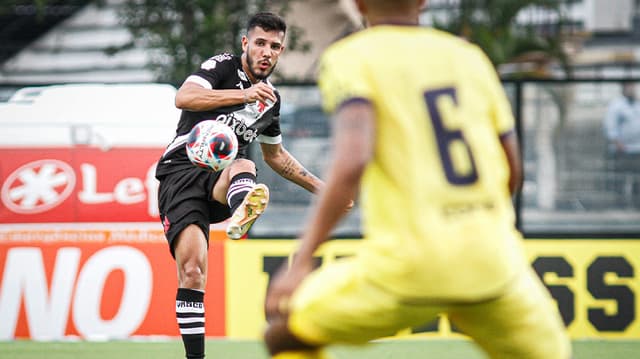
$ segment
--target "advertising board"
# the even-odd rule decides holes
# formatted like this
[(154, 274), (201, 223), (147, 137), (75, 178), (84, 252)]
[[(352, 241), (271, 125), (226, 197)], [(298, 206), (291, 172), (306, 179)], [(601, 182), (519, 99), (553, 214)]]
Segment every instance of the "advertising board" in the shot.
[[(46, 340), (79, 337), (86, 339), (127, 338), (138, 336), (179, 336), (174, 314), (176, 285), (175, 264), (169, 253), (161, 230), (150, 228), (135, 229), (35, 231), (28, 237), (15, 232), (0, 232), (0, 331), (0, 340), (23, 338)], [(638, 317), (640, 282), (637, 271), (640, 266), (640, 242), (612, 240), (526, 240), (525, 247), (531, 263), (553, 296), (573, 338), (607, 338), (640, 339), (640, 321)], [(279, 266), (287, 261), (295, 246), (293, 240), (255, 240), (235, 241), (225, 240), (212, 231), (209, 254), (209, 277), (205, 298), (207, 336), (247, 339), (259, 339), (264, 327), (263, 301), (269, 281)], [(451, 337), (461, 335), (445, 316), (437, 321), (399, 332), (397, 336)], [(338, 240), (326, 244), (317, 255), (322, 265), (354, 254), (358, 240)]]
[[(524, 244), (531, 264), (542, 279), (556, 301), (571, 336), (575, 338), (640, 338), (640, 321), (637, 314), (640, 307), (640, 281), (638, 271), (640, 267), (640, 242), (631, 240), (602, 239), (598, 240), (539, 240), (527, 239)], [(233, 337), (253, 337), (263, 329), (262, 307), (267, 285), (274, 272), (291, 254), (295, 247), (293, 240), (279, 241), (250, 241), (226, 243), (225, 269), (227, 314), (226, 335)], [(357, 241), (337, 240), (324, 246), (318, 257), (321, 263), (327, 263), (355, 253)], [(433, 336), (444, 336), (457, 335), (455, 327), (442, 317), (438, 322), (426, 323), (422, 328), (409, 328), (398, 335), (411, 334)]]

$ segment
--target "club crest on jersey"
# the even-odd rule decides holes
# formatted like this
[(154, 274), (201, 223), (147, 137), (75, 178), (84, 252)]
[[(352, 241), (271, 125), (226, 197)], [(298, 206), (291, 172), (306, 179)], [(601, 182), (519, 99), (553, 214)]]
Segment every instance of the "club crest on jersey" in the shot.
[(246, 110), (248, 114), (257, 118), (261, 117), (264, 112), (269, 109), (273, 107), (274, 103), (273, 101), (267, 99), (266, 104), (262, 101), (258, 101), (245, 105), (245, 110)]

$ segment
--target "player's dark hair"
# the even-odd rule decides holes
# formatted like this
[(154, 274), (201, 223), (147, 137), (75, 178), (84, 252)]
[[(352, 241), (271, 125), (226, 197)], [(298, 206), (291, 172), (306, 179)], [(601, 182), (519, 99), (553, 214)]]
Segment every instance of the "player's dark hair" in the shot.
[(266, 31), (281, 31), (286, 33), (286, 24), (284, 20), (279, 16), (273, 13), (269, 12), (259, 12), (252, 16), (249, 20), (247, 26), (247, 33), (255, 27), (259, 27)]

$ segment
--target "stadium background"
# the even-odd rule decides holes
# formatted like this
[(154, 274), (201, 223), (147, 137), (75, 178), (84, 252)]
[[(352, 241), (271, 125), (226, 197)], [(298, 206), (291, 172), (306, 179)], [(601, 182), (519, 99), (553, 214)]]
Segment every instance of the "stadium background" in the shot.
[[(59, 98), (47, 86), (55, 83), (6, 81), (1, 86), (0, 120), (3, 130), (0, 143), (0, 174), (2, 194), (0, 212), (0, 340), (28, 339), (55, 340), (77, 337), (96, 340), (178, 335), (172, 312), (175, 270), (154, 211), (154, 185), (149, 173), (175, 127), (175, 110), (166, 107), (175, 87), (145, 82), (59, 87)], [(525, 187), (516, 201), (519, 225), (525, 234), (530, 261), (556, 299), (572, 338), (640, 339), (638, 317), (640, 283), (637, 272), (640, 265), (640, 163), (624, 171), (616, 170), (607, 154), (601, 123), (608, 102), (619, 93), (619, 82), (640, 82), (640, 68), (633, 62), (584, 67), (581, 76), (573, 80), (513, 80), (504, 82), (517, 117), (525, 164)], [(295, 235), (301, 231), (311, 197), (305, 192), (281, 180), (258, 160), (260, 176), (274, 192), (269, 209), (252, 230), (249, 241), (229, 242), (220, 234), (220, 227), (212, 226), (210, 279), (207, 291), (207, 332), (210, 336), (246, 339), (257, 338), (263, 326), (262, 301), (270, 275), (290, 253)], [(313, 82), (278, 84), (286, 101), (282, 121), (286, 147), (312, 171), (322, 173), (330, 151), (327, 120), (319, 109), (319, 95)], [(25, 211), (14, 193), (27, 183), (20, 170), (45, 176), (50, 167), (67, 176), (54, 204)], [(359, 211), (357, 206), (334, 233), (338, 240), (325, 247), (319, 258), (324, 263), (352, 253), (353, 244), (359, 237)], [(397, 333), (421, 337), (459, 337), (444, 317), (440, 321)], [(148, 98), (147, 108), (158, 108), (158, 115), (144, 116), (123, 105), (127, 95)], [(88, 116), (82, 105), (94, 106), (97, 98), (102, 116)], [(32, 89), (15, 93), (26, 86)]]

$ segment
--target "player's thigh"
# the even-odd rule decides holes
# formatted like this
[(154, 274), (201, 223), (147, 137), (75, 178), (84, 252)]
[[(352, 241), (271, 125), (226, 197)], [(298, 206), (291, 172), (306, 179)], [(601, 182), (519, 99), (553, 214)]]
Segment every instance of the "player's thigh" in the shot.
[(158, 193), (158, 200), (160, 215), (166, 237), (170, 245), (171, 253), (175, 256), (175, 247), (182, 232), (189, 226), (193, 224), (197, 225), (202, 232), (206, 241), (208, 241), (209, 231), (209, 224), (222, 221), (230, 216), (228, 207), (217, 202), (210, 200), (210, 191), (217, 178), (213, 172), (209, 173), (195, 167), (191, 170), (186, 170), (168, 175), (161, 181)]
[(357, 262), (346, 259), (339, 262), (328, 264), (312, 274), (301, 286), (292, 299), (289, 321), (289, 329), (297, 337), (305, 342), (318, 345), (332, 343), (350, 343), (354, 344), (365, 343), (373, 339), (391, 336), (406, 328), (423, 324), (436, 318), (443, 308), (405, 305), (398, 297), (371, 283), (361, 274), (365, 269), (358, 267)]
[(469, 335), (494, 358), (507, 359), (570, 359), (571, 344), (555, 303), (544, 286), (532, 270), (528, 270), (519, 277), (511, 288), (502, 297), (489, 302), (472, 305), (461, 305), (451, 309), (449, 313), (450, 320), (465, 333)]

